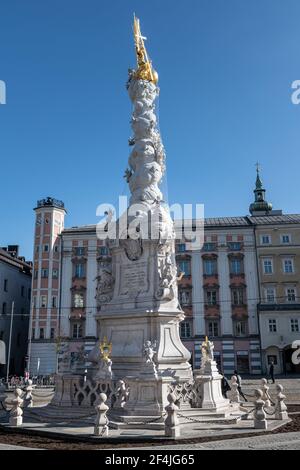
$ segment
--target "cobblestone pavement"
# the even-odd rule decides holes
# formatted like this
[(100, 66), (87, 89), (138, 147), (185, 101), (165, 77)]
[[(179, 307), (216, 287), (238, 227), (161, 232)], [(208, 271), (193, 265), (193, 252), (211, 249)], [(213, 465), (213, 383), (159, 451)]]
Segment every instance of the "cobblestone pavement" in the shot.
[(189, 451), (198, 450), (300, 450), (300, 432), (293, 432), (295, 433), (290, 433), (274, 435), (260, 436), (244, 438), (228, 439), (220, 441), (213, 441), (206, 443), (181, 445), (142, 447), (140, 448), (136, 447), (133, 449), (125, 449), (128, 450), (135, 450), (139, 449), (148, 450), (161, 450), (163, 454), (170, 450), (191, 450)]

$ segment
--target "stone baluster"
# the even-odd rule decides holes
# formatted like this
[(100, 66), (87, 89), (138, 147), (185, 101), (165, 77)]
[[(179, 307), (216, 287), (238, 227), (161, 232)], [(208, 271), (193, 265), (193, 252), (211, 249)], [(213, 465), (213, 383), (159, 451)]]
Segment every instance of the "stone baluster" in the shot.
[(23, 411), (21, 407), (24, 401), (21, 397), (22, 393), (22, 391), (19, 387), (14, 390), (15, 399), (14, 397), (11, 401), (10, 399), (10, 404), (12, 404), (12, 408), (10, 411), (9, 424), (12, 426), (18, 426), (22, 425), (23, 419), (22, 414), (23, 416)]
[(109, 422), (107, 417), (106, 414), (109, 409), (109, 408), (105, 403), (107, 400), (107, 395), (104, 393), (100, 393), (98, 400), (96, 402), (95, 408), (97, 412), (97, 416), (95, 421), (94, 434), (95, 435), (100, 437), (104, 437), (108, 436), (108, 424)]
[(261, 390), (257, 389), (254, 392), (256, 399), (254, 403), (255, 404), (254, 417), (254, 428), (257, 429), (267, 429), (267, 425), (266, 414), (263, 408), (264, 408), (265, 404), (264, 400), (262, 399), (263, 393)]
[(165, 420), (165, 436), (170, 437), (177, 438), (175, 437), (180, 437), (180, 431), (179, 420), (177, 414), (179, 407), (175, 404), (176, 400), (176, 395), (173, 393), (169, 393), (167, 397), (167, 399), (169, 403), (165, 408), (166, 412), (167, 412), (167, 416)]
[(265, 407), (268, 408), (272, 405), (271, 404), (269, 392), (269, 387), (267, 384), (267, 379), (263, 378), (261, 380), (262, 387), (261, 389), (263, 393), (262, 399), (265, 401)]
[(116, 408), (123, 408), (125, 405), (128, 398), (129, 393), (127, 389), (126, 390), (126, 385), (124, 381), (123, 380), (119, 380), (117, 386), (118, 384), (118, 392), (117, 399), (115, 405)]
[(277, 398), (275, 415), (275, 419), (279, 420), (283, 420), (288, 419), (287, 407), (284, 401), (287, 397), (282, 393), (283, 391), (283, 387), (281, 384), (277, 384), (276, 387), (278, 393), (276, 398)]
[(27, 384), (25, 388), (24, 407), (24, 408), (28, 408), (33, 407), (33, 398), (32, 394), (33, 388), (33, 381), (30, 379), (28, 379)]
[(230, 383), (231, 388), (230, 392), (228, 394), (231, 402), (234, 403), (240, 403), (240, 397), (238, 389), (238, 385), (236, 376), (235, 375), (231, 377), (231, 385)]

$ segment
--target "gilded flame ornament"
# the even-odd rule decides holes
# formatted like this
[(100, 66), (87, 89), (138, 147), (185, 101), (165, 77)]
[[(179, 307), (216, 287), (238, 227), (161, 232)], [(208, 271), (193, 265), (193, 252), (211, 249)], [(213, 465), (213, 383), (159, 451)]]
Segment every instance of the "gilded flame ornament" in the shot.
[(107, 339), (108, 338), (104, 337), (102, 342), (99, 343), (99, 348), (101, 356), (102, 359), (107, 362), (108, 360), (109, 362), (109, 357), (112, 351), (112, 343), (108, 343)]
[(133, 27), (135, 46), (137, 59), (137, 69), (134, 73), (134, 79), (140, 79), (149, 81), (155, 84), (158, 82), (158, 76), (157, 72), (153, 69), (151, 60), (150, 60), (148, 55), (143, 41), (147, 38), (141, 35), (140, 24), (139, 19), (134, 16), (134, 20)]

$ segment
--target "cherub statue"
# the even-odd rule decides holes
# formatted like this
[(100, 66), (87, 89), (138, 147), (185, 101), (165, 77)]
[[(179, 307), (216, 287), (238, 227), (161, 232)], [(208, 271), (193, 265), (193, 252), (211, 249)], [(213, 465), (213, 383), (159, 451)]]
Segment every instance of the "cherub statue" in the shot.
[(150, 363), (154, 364), (154, 360), (153, 359), (154, 355), (158, 352), (154, 349), (157, 347), (157, 342), (156, 340), (152, 342), (148, 340), (149, 341), (145, 341), (144, 346), (144, 355), (146, 359), (146, 363)]

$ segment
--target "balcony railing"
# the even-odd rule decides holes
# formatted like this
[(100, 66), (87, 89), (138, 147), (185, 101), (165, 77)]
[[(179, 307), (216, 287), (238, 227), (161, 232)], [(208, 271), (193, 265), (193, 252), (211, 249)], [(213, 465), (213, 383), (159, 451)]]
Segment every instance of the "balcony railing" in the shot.
[(64, 208), (64, 204), (63, 201), (50, 197), (46, 197), (48, 198), (42, 199), (37, 201), (37, 207), (52, 206), (60, 208)]

